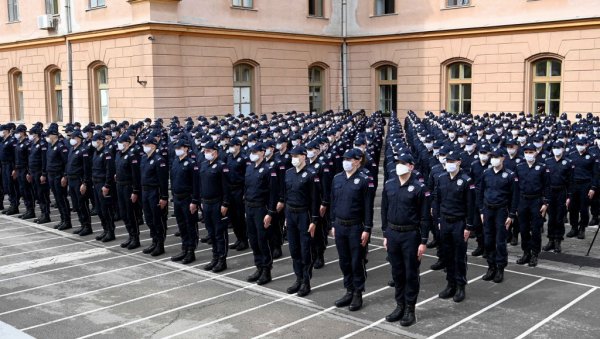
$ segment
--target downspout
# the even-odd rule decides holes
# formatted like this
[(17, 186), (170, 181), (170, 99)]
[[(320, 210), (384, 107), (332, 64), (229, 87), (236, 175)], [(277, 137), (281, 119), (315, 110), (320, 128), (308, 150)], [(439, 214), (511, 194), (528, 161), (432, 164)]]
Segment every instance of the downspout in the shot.
[[(73, 74), (72, 67), (73, 63), (72, 54), (72, 46), (70, 41), (67, 36), (65, 37), (68, 59), (68, 106), (69, 122), (73, 122), (74, 117), (73, 113)], [(67, 25), (67, 35), (71, 34), (72, 32), (71, 4), (71, 0), (65, 0), (66, 19)]]
[(343, 106), (344, 111), (349, 108), (348, 99), (348, 47), (346, 39), (347, 37), (347, 0), (341, 0), (342, 2), (341, 11), (342, 9), (342, 38), (343, 38), (341, 54), (342, 70), (342, 86)]

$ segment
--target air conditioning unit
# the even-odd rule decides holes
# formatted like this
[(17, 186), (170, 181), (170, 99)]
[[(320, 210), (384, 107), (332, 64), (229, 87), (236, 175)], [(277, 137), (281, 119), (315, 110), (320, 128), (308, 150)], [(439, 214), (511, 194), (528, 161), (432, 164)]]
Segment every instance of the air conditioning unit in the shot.
[(56, 22), (53, 16), (54, 15), (41, 15), (37, 17), (37, 20), (38, 28), (44, 30), (51, 30), (56, 28)]

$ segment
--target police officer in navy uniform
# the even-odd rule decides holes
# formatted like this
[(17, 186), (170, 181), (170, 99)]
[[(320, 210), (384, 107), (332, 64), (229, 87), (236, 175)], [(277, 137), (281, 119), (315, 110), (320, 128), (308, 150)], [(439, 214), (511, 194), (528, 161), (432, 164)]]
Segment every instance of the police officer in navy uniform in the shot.
[(552, 150), (553, 156), (545, 160), (550, 195), (547, 209), (548, 219), (548, 229), (547, 236), (549, 240), (547, 244), (542, 248), (545, 251), (553, 251), (561, 254), (562, 250), (561, 242), (563, 241), (565, 233), (565, 220), (567, 200), (570, 196), (570, 187), (573, 168), (572, 162), (565, 157), (565, 144), (561, 141), (555, 141), (552, 145)]
[(585, 239), (585, 230), (589, 222), (589, 211), (590, 203), (596, 193), (600, 173), (599, 168), (599, 160), (588, 152), (588, 140), (584, 138), (578, 138), (575, 143), (577, 148), (568, 155), (574, 166), (571, 187), (571, 195), (569, 203), (569, 219), (571, 226), (571, 230), (565, 235), (569, 238), (577, 237), (579, 239)]
[(546, 165), (538, 155), (537, 147), (533, 144), (529, 143), (523, 147), (525, 161), (517, 165), (515, 173), (518, 179), (520, 196), (517, 203), (518, 207), (518, 212), (520, 232), (522, 241), (521, 246), (524, 254), (515, 262), (520, 265), (528, 264), (532, 267), (537, 266), (538, 258), (541, 248), (541, 231), (548, 205), (549, 199), (549, 190), (548, 179), (546, 171)]
[(231, 208), (228, 213), (233, 229), (237, 239), (229, 248), (239, 251), (245, 250), (249, 247), (245, 219), (245, 208), (243, 198), (244, 181), (246, 166), (246, 158), (241, 150), (242, 144), (241, 140), (237, 138), (233, 138), (230, 142), (229, 149), (229, 153), (226, 160), (227, 173), (231, 198)]
[(60, 222), (53, 227), (59, 230), (64, 230), (72, 228), (70, 213), (70, 203), (68, 199), (68, 194), (66, 182), (62, 180), (66, 172), (65, 169), (68, 159), (69, 150), (59, 138), (58, 125), (51, 125), (46, 132), (47, 136), (46, 139), (48, 147), (46, 154), (45, 168), (42, 168), (42, 172), (43, 180), (48, 182), (54, 197), (56, 206), (60, 215)]
[(17, 140), (17, 144), (15, 148), (15, 166), (13, 172), (13, 177), (17, 179), (20, 194), (26, 207), (26, 212), (18, 217), (21, 219), (31, 219), (35, 218), (34, 205), (34, 199), (31, 176), (28, 176), (29, 172), (28, 166), (30, 141), (27, 135), (27, 129), (25, 125), (20, 125), (16, 128), (15, 137)]
[(444, 253), (442, 257), (445, 261), (447, 286), (438, 296), (443, 299), (453, 298), (454, 302), (462, 302), (465, 297), (465, 287), (467, 283), (466, 275), (467, 269), (467, 242), (473, 227), (475, 195), (475, 185), (473, 181), (461, 168), (461, 157), (457, 151), (450, 151), (446, 158), (446, 172), (438, 176), (438, 184), (436, 188), (435, 202), (437, 206), (439, 225), (441, 246)]
[(115, 160), (116, 174), (115, 178), (116, 184), (116, 193), (118, 197), (118, 204), (120, 212), (120, 216), (124, 223), (129, 237), (119, 246), (132, 250), (140, 247), (139, 235), (140, 233), (138, 219), (135, 212), (141, 190), (140, 177), (140, 157), (133, 144), (132, 138), (129, 133), (123, 133), (117, 140), (117, 150), (115, 154)]
[(198, 243), (198, 228), (197, 223), (199, 199), (199, 191), (193, 189), (199, 185), (198, 180), (199, 167), (195, 160), (190, 157), (190, 144), (186, 137), (181, 137), (174, 145), (175, 158), (172, 160), (170, 173), (172, 181), (171, 185), (173, 197), (174, 212), (177, 222), (182, 244), (182, 251), (177, 255), (171, 257), (171, 261), (180, 261), (184, 264), (188, 264), (195, 261), (195, 253)]
[(517, 204), (519, 191), (518, 180), (515, 173), (503, 167), (503, 163), (505, 155), (501, 149), (496, 149), (490, 152), (491, 161), (490, 159), (491, 168), (484, 171), (480, 185), (480, 194), (478, 198), (478, 205), (482, 213), (480, 216), (483, 222), (484, 236), (484, 243), (487, 254), (488, 269), (486, 273), (482, 278), (485, 282), (493, 280), (496, 284), (502, 282), (504, 277), (504, 268), (507, 266), (508, 258), (506, 241), (507, 237), (507, 231), (510, 226), (517, 211)]
[[(472, 162), (470, 166), (469, 177), (471, 177), (476, 186), (476, 200), (479, 201), (481, 194), (482, 196), (481, 187), (481, 180), (482, 180), (484, 171), (490, 167), (490, 148), (488, 144), (484, 142), (484, 143), (478, 145), (478, 159)], [(473, 222), (473, 231), (474, 231), (477, 244), (477, 248), (470, 254), (475, 257), (483, 255), (486, 257), (488, 253), (484, 253), (484, 237), (483, 220), (479, 218), (475, 218)], [(481, 215), (480, 205), (476, 203), (474, 215)]]
[(43, 132), (41, 128), (35, 125), (29, 132), (30, 145), (28, 162), (29, 166), (28, 180), (30, 180), (33, 184), (35, 195), (39, 204), (42, 215), (40, 218), (34, 219), (34, 222), (41, 224), (47, 223), (51, 221), (50, 216), (50, 191), (45, 171), (46, 165), (46, 156), (48, 145), (46, 141), (42, 137)]
[(357, 149), (352, 149), (343, 154), (343, 172), (336, 175), (333, 180), (331, 194), (331, 218), (333, 226), (332, 231), (336, 242), (336, 246), (340, 260), (340, 267), (343, 274), (346, 294), (335, 302), (336, 307), (349, 306), (349, 311), (358, 311), (362, 306), (362, 293), (365, 288), (366, 277), (365, 260), (366, 252), (364, 248), (368, 243), (373, 224), (373, 208), (372, 189), (373, 184), (365, 173), (361, 171), (363, 153)]
[(286, 290), (290, 294), (296, 293), (301, 297), (308, 295), (311, 290), (310, 282), (314, 259), (312, 255), (312, 240), (315, 236), (319, 214), (320, 201), (319, 190), (320, 178), (307, 164), (307, 150), (302, 146), (296, 146), (290, 151), (292, 168), (286, 171), (284, 192), (285, 214), (285, 220), (289, 245), (296, 281)]
[[(418, 180), (412, 172), (415, 164), (413, 157), (406, 152), (397, 156), (396, 175), (386, 181), (383, 188), (381, 210), (384, 245), (388, 253), (388, 259), (391, 265), (397, 306), (392, 313), (385, 317), (387, 321), (392, 322), (400, 320), (402, 326), (410, 326), (416, 322), (415, 308), (419, 290), (419, 269), (421, 259), (426, 250), (426, 245), (428, 238), (428, 229), (430, 221), (429, 192), (426, 186)], [(336, 241), (340, 231), (336, 230)], [(337, 174), (337, 178), (344, 174)], [(334, 178), (334, 191), (336, 181)]]
[(204, 155), (206, 160), (200, 164), (198, 186), (193, 188), (198, 191), (195, 195), (201, 197), (202, 208), (204, 216), (205, 226), (211, 236), (212, 250), (213, 256), (211, 262), (204, 266), (205, 270), (216, 272), (221, 272), (227, 268), (226, 259), (228, 251), (228, 228), (227, 217), (230, 201), (229, 179), (227, 174), (229, 170), (219, 156), (219, 145), (211, 140), (204, 148)]
[(114, 158), (110, 150), (107, 150), (104, 144), (105, 138), (103, 133), (97, 133), (92, 138), (92, 145), (94, 149), (92, 160), (92, 165), (93, 197), (96, 202), (97, 214), (101, 222), (103, 228), (103, 232), (95, 238), (99, 241), (106, 242), (115, 240), (115, 228), (113, 206), (112, 201), (112, 197), (115, 193), (112, 187), (114, 182), (115, 168)]
[(246, 168), (244, 193), (246, 205), (246, 222), (249, 240), (254, 256), (254, 263), (257, 269), (254, 273), (247, 278), (247, 282), (256, 282), (261, 286), (271, 281), (271, 272), (273, 260), (272, 251), (270, 247), (271, 230), (273, 219), (276, 213), (276, 208), (279, 198), (278, 180), (276, 167), (271, 167), (265, 160), (265, 148), (263, 144), (257, 143), (249, 149), (250, 154), (249, 158), (250, 162)]
[(78, 216), (81, 227), (72, 233), (84, 236), (94, 233), (92, 232), (90, 212), (88, 204), (89, 196), (93, 188), (91, 186), (91, 164), (89, 151), (85, 144), (83, 144), (84, 138), (80, 131), (74, 131), (71, 135), (69, 142), (72, 147), (69, 152), (67, 163), (65, 169), (65, 175), (62, 179), (61, 185), (68, 185), (68, 191)]
[(150, 230), (150, 234), (152, 241), (151, 245), (144, 249), (142, 253), (158, 256), (164, 253), (164, 243), (166, 235), (166, 229), (165, 216), (168, 212), (167, 208), (168, 200), (168, 173), (167, 160), (158, 153), (158, 142), (155, 137), (147, 137), (143, 142), (143, 146), (144, 154), (141, 160), (140, 170), (141, 174), (142, 198), (142, 204), (144, 217), (147, 225)]

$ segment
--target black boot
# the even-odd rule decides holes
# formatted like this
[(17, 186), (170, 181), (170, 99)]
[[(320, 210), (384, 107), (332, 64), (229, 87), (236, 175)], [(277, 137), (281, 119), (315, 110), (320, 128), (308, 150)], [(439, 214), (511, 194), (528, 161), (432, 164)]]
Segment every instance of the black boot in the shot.
[(457, 289), (455, 285), (448, 284), (444, 290), (439, 293), (439, 298), (444, 299), (448, 299), (454, 297), (457, 291)]
[(273, 250), (273, 251), (272, 255), (273, 259), (277, 259), (281, 257), (282, 255), (282, 251), (280, 246), (276, 246)]
[(151, 253), (151, 256), (155, 257), (161, 255), (165, 253), (164, 247), (164, 243), (163, 241), (159, 241), (154, 249)]
[(33, 209), (27, 209), (25, 213), (19, 217), (24, 220), (31, 219), (35, 218), (35, 213)]
[(402, 305), (397, 305), (397, 306), (392, 313), (391, 313), (385, 317), (386, 321), (390, 322), (394, 322), (398, 321), (403, 317), (405, 310), (405, 304), (400, 304)]
[(353, 291), (349, 290), (347, 290), (346, 294), (341, 298), (335, 301), (335, 306), (338, 307), (338, 308), (347, 306), (351, 304), (353, 297)]
[(494, 267), (488, 267), (488, 269), (486, 273), (482, 278), (482, 280), (486, 281), (490, 281), (494, 279), (497, 272), (496, 268)]
[(599, 224), (599, 220), (598, 216), (593, 216), (588, 225), (589, 226), (594, 226)]
[(518, 259), (517, 259), (516, 263), (519, 265), (523, 265), (529, 263), (531, 259), (531, 253), (527, 251), (528, 252), (524, 252), (522, 256)]
[(436, 239), (434, 239), (430, 241), (426, 244), (427, 249), (428, 248), (429, 249), (438, 247), (438, 243)]
[(229, 249), (237, 249), (238, 245), (239, 246), (241, 242), (242, 241), (238, 240), (236, 242), (230, 245), (229, 244)]
[(299, 291), (298, 290), (297, 294), (299, 297), (304, 297), (308, 295), (311, 291), (310, 283), (308, 282), (301, 284)]
[(510, 245), (513, 246), (517, 246), (518, 244), (518, 235), (514, 235), (510, 242)]
[(260, 285), (264, 285), (268, 283), (272, 280), (271, 273), (271, 269), (269, 268), (264, 268), (260, 277), (257, 281), (257, 284)]
[(581, 226), (578, 234), (577, 237), (579, 239), (585, 239), (585, 227), (582, 226), (582, 228)]
[(190, 249), (185, 257), (183, 258), (182, 263), (186, 265), (195, 261), (196, 259), (195, 255), (195, 251), (194, 249)]
[(579, 233), (577, 228), (573, 227), (571, 229), (566, 235), (567, 238), (572, 238), (577, 236), (578, 234)]
[(133, 239), (131, 235), (129, 235), (127, 239), (122, 243), (120, 245), (121, 248), (127, 248), (132, 241), (132, 239)]
[(219, 258), (217, 263), (212, 269), (213, 272), (216, 273), (221, 272), (227, 269), (226, 258)]
[(563, 241), (558, 239), (556, 240), (555, 241), (555, 247), (554, 252), (557, 253), (561, 253), (562, 251), (561, 242)]
[(262, 268), (257, 268), (255, 272), (251, 275), (247, 277), (246, 281), (249, 282), (255, 282), (259, 279), (262, 274)]
[(132, 239), (131, 243), (127, 246), (127, 249), (130, 250), (135, 249), (140, 247), (139, 236), (134, 236)]
[(530, 267), (536, 267), (538, 263), (538, 254), (535, 253), (533, 254), (532, 255), (528, 265)]
[(12, 215), (18, 214), (19, 212), (19, 211), (18, 207), (14, 206), (10, 206), (6, 211), (6, 213), (5, 214), (9, 216)]
[(503, 281), (504, 273), (504, 268), (498, 267), (497, 270), (496, 274), (493, 280), (496, 283), (500, 283)]
[(145, 254), (149, 254), (152, 253), (157, 246), (157, 242), (154, 240), (153, 240), (150, 246), (149, 246), (141, 251)]
[(171, 261), (176, 262), (183, 260), (183, 258), (187, 255), (188, 251), (187, 248), (182, 248), (182, 251), (178, 254), (174, 256), (171, 257)]
[(107, 232), (107, 231), (105, 228), (102, 233), (95, 237), (95, 240), (100, 241), (106, 236)]
[[(60, 230), (64, 230), (71, 229), (72, 227), (72, 225), (70, 221), (66, 221), (57, 229)], [(79, 233), (75, 233), (73, 234), (77, 234)]]
[(84, 225), (82, 230), (79, 234), (79, 236), (84, 236), (91, 235), (93, 232), (92, 228), (90, 224), (86, 224), (88, 225)]
[(388, 280), (388, 286), (391, 287), (395, 287), (395, 283), (393, 279), (389, 279), (391, 280)]
[(430, 266), (430, 269), (435, 271), (436, 270), (441, 270), (445, 268), (446, 266), (444, 262), (442, 260), (438, 259), (435, 263)]
[(406, 327), (413, 325), (416, 321), (415, 309), (415, 305), (408, 305), (406, 308), (403, 318), (401, 320), (401, 326)]
[(547, 252), (548, 251), (554, 250), (556, 245), (555, 244), (555, 240), (551, 239), (549, 239), (548, 243), (544, 246), (543, 246), (542, 250)]
[(320, 269), (324, 267), (324, 256), (323, 254), (319, 254), (316, 259), (314, 263), (313, 269)]
[(178, 231), (174, 233), (175, 238), (176, 237), (180, 237), (181, 235), (182, 234)]
[(362, 297), (362, 292), (360, 291), (355, 291), (353, 295), (353, 297), (351, 303), (349, 307), (349, 311), (357, 311), (361, 309), (362, 307), (363, 302)]
[(210, 262), (203, 267), (203, 269), (207, 271), (211, 271), (216, 265), (218, 261), (218, 258), (213, 258)]
[(52, 227), (55, 229), (58, 229), (62, 226), (64, 225), (64, 221), (62, 221)]
[(109, 229), (106, 234), (102, 239), (101, 241), (103, 242), (107, 242), (114, 241), (116, 238), (114, 232), (114, 226), (113, 229)]
[(50, 222), (51, 222), (50, 216), (46, 214), (39, 218), (38, 218), (36, 222), (39, 224), (44, 224)]
[(241, 251), (245, 250), (249, 248), (249, 245), (248, 240), (242, 240), (239, 245), (235, 248), (237, 251)]
[(301, 279), (297, 279), (294, 283), (294, 284), (287, 288), (286, 292), (289, 294), (294, 294), (298, 292), (302, 283)]
[(203, 243), (207, 243), (210, 239), (210, 238), (207, 234), (207, 236), (200, 238), (200, 242)]
[(463, 285), (459, 285), (458, 284), (456, 293), (453, 298), (453, 301), (459, 303), (464, 300), (466, 296), (465, 291), (465, 286)]
[(475, 257), (481, 256), (482, 255), (484, 251), (482, 247), (478, 246), (474, 251), (472, 251), (471, 255)]

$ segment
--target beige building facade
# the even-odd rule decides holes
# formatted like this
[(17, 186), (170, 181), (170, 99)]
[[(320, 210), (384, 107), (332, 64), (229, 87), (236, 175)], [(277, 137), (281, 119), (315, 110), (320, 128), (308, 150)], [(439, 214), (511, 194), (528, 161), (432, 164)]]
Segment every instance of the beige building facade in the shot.
[(218, 115), (232, 113), (341, 110), (345, 107), (350, 109), (414, 111), (490, 112), (600, 113), (600, 1), (593, 0), (507, 0), (500, 3), (481, 0), (293, 0), (0, 0), (0, 34), (0, 120), (22, 122), (137, 120), (147, 117)]

